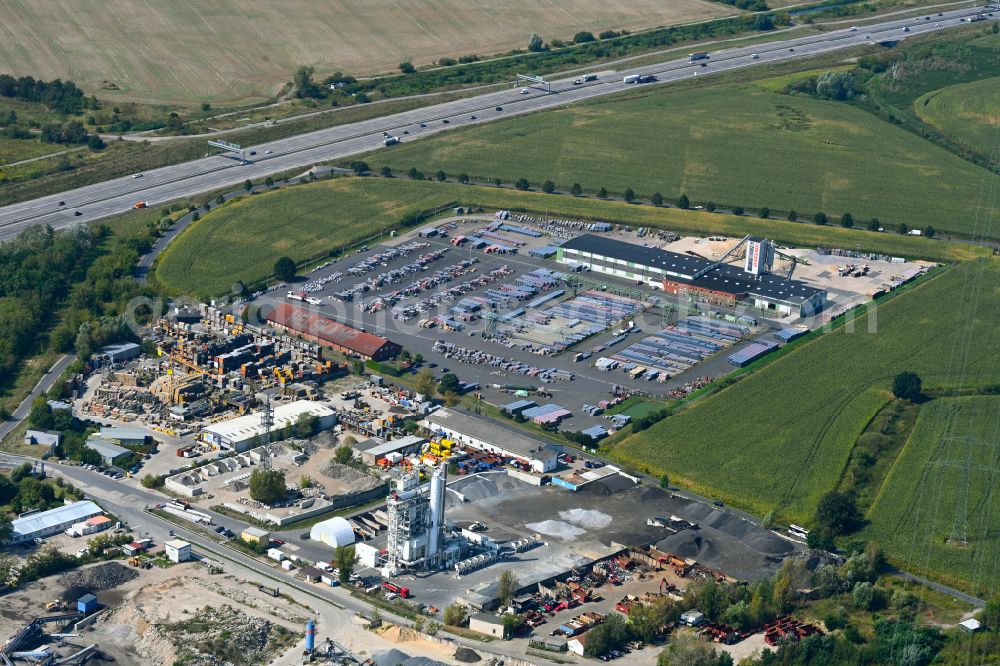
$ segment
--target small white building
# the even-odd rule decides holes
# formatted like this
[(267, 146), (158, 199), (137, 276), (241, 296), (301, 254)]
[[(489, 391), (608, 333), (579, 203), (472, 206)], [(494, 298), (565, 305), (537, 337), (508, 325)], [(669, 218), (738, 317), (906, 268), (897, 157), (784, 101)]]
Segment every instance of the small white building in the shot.
[(586, 634), (580, 634), (569, 639), (566, 644), (568, 651), (581, 657), (585, 656), (586, 644)]
[(25, 431), (24, 440), (24, 445), (40, 445), (49, 447), (49, 454), (53, 454), (61, 439), (61, 433), (57, 431), (29, 429)]
[(171, 561), (177, 563), (188, 561), (191, 559), (191, 543), (182, 540), (174, 539), (164, 543), (164, 548), (167, 558)]
[(970, 618), (959, 623), (959, 626), (965, 631), (972, 633), (977, 631), (982, 627), (981, 623), (977, 620), (973, 618)]
[(495, 615), (487, 613), (477, 613), (469, 616), (469, 629), (487, 635), (499, 638), (506, 638), (503, 619)]
[(355, 537), (354, 531), (350, 524), (345, 518), (337, 516), (313, 525), (310, 531), (310, 540), (323, 543), (332, 548), (354, 545)]
[(696, 627), (705, 622), (705, 615), (701, 612), (693, 609), (685, 612), (680, 616), (681, 623), (692, 627)]

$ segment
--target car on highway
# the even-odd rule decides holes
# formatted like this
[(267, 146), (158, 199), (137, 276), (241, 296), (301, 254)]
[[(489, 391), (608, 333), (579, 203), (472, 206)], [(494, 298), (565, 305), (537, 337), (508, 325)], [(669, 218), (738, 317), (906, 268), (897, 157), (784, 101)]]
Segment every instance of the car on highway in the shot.
[(522, 88), (521, 90), (521, 94), (524, 95), (531, 93), (529, 92), (531, 91), (527, 88)]
[(421, 123), (420, 126), (422, 128), (426, 128), (426, 124), (425, 123)]
[(470, 115), (470, 120), (476, 120), (476, 116), (474, 115)]
[(132, 175), (132, 178), (135, 179), (143, 177), (143, 174), (141, 173), (137, 173)]
[(78, 211), (74, 211), (74, 216), (82, 216), (83, 214), (81, 211), (77, 210)]
[(448, 124), (451, 122), (447, 119), (443, 119), (442, 122), (444, 124)]
[(579, 78), (578, 78), (573, 81), (573, 85), (581, 85), (583, 82), (583, 80)]
[(858, 28), (855, 26), (851, 26), (850, 29), (851, 32), (857, 32)]
[(65, 205), (65, 201), (59, 201), (58, 204), (59, 206), (63, 206)]
[(265, 149), (265, 154), (272, 154), (272, 150), (271, 149), (267, 149), (266, 151)]
[(255, 151), (250, 151), (249, 155), (254, 156), (258, 153)]
[(907, 26), (905, 27), (903, 27), (903, 32), (910, 32), (910, 28)]
[(941, 24), (940, 23), (936, 23), (935, 26), (936, 28), (940, 28), (941, 26)]
[(760, 54), (754, 53), (752, 54), (751, 55), (751, 59), (758, 59)]
[(871, 33), (867, 33), (865, 36), (866, 39), (870, 39), (871, 37)]
[(495, 110), (499, 112), (503, 110), (503, 107), (501, 106), (497, 106)]
[(789, 48), (790, 53), (791, 52), (794, 52), (795, 49), (793, 48)]

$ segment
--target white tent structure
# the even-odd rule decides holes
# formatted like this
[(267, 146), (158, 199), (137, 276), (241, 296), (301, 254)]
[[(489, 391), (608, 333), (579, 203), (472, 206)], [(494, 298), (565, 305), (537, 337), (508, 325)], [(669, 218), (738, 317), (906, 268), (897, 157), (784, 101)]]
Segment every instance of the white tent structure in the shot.
[(342, 517), (335, 517), (315, 524), (310, 531), (310, 539), (321, 542), (333, 548), (351, 545), (355, 542), (355, 535), (353, 529), (348, 521)]

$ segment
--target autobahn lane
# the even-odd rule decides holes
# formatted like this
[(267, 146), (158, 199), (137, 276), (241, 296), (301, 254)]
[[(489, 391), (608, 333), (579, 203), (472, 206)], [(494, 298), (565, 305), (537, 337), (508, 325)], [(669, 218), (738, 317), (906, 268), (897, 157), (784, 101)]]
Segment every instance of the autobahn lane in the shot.
[(552, 94), (531, 87), (526, 95), (518, 89), (499, 91), (293, 136), (246, 149), (257, 153), (247, 165), (227, 156), (217, 155), (146, 172), (140, 178), (124, 177), (0, 208), (0, 240), (10, 238), (32, 224), (49, 224), (58, 229), (80, 221), (92, 221), (129, 210), (138, 200), (154, 205), (222, 188), (235, 186), (247, 179), (258, 180), (266, 176), (379, 149), (383, 144), (384, 132), (409, 142), (448, 130), (565, 105), (630, 89), (621, 79), (631, 74), (652, 74), (659, 83), (670, 83), (704, 74), (809, 57), (873, 42), (896, 41), (961, 25), (962, 19), (985, 11), (981, 8), (970, 8), (921, 17), (889, 20), (855, 30), (850, 28), (763, 44), (713, 51), (709, 59), (695, 64), (681, 59), (630, 69), (578, 86), (570, 78), (551, 82)]

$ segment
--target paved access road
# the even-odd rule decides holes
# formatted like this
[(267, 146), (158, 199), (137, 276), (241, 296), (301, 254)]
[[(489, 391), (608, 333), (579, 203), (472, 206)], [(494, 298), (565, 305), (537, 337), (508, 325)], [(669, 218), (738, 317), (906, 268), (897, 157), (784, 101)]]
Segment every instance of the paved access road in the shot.
[(59, 378), (75, 357), (71, 353), (61, 357), (38, 382), (30, 394), (20, 404), (8, 420), (0, 421), (0, 441), (10, 433), (29, 415), (34, 397), (45, 394)]
[(629, 89), (638, 84), (624, 84), (623, 77), (634, 74), (654, 75), (659, 83), (674, 82), (703, 74), (814, 56), (866, 43), (896, 41), (913, 36), (955, 27), (965, 18), (985, 11), (980, 8), (968, 8), (913, 18), (888, 20), (856, 29), (849, 28), (765, 44), (713, 51), (709, 59), (690, 64), (685, 58), (599, 76), (598, 80), (575, 86), (572, 79), (551, 81), (551, 95), (532, 87), (523, 95), (520, 88), (490, 93), (308, 133), (248, 148), (256, 152), (244, 165), (239, 160), (219, 155), (149, 171), (140, 177), (119, 178), (66, 192), (0, 208), (0, 241), (11, 237), (29, 225), (43, 223), (58, 228), (80, 221), (90, 221), (127, 211), (139, 200), (154, 205), (241, 183), (247, 179), (261, 179), (272, 174), (375, 150), (383, 146), (384, 132), (408, 141), (456, 128), (560, 106)]

